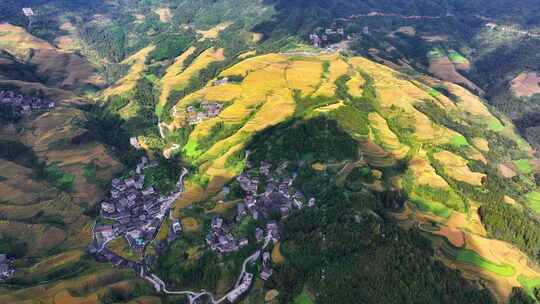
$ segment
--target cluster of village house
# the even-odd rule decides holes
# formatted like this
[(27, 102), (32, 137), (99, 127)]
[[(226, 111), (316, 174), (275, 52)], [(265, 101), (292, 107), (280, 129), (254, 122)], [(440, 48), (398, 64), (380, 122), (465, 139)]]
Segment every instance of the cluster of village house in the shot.
[(22, 11), (25, 16), (30, 17), (35, 15), (33, 9), (29, 7), (24, 7), (26, 8), (22, 8)]
[(345, 38), (345, 33), (344, 28), (340, 27), (338, 28), (332, 27), (324, 29), (320, 27), (319, 27), (315, 29), (315, 30), (309, 37), (311, 41), (315, 47), (320, 47), (324, 44), (326, 44), (331, 36), (340, 36), (341, 40), (344, 36)]
[[(261, 248), (246, 260), (245, 264), (249, 262), (254, 263), (262, 255), (262, 269), (259, 275), (262, 280), (268, 280), (273, 274), (270, 259), (269, 245), (277, 243), (280, 238), (279, 225), (276, 220), (271, 220), (271, 214), (278, 212), (282, 218), (287, 217), (293, 209), (315, 206), (315, 198), (307, 200), (303, 194), (291, 187), (298, 173), (286, 173), (289, 162), (281, 163), (273, 173), (270, 164), (264, 162), (256, 169), (248, 165), (248, 170), (236, 178), (237, 182), (246, 193), (243, 202), (237, 205), (237, 213), (233, 223), (226, 223), (224, 218), (217, 216), (212, 218), (211, 227), (206, 239), (211, 250), (224, 254), (236, 251), (250, 243), (249, 238), (236, 239), (231, 232), (233, 226), (249, 216), (256, 220), (261, 220), (266, 224), (255, 229), (254, 240)], [(105, 247), (108, 242), (118, 237), (125, 237), (133, 250), (143, 252), (145, 247), (155, 236), (172, 203), (178, 198), (181, 192), (182, 176), (179, 181), (179, 191), (168, 197), (160, 197), (152, 187), (144, 188), (144, 170), (149, 167), (156, 166), (156, 162), (150, 162), (144, 157), (137, 167), (135, 176), (125, 179), (113, 179), (110, 198), (101, 203), (102, 217), (113, 223), (94, 227), (94, 241), (90, 249), (98, 260), (110, 262), (115, 266), (130, 268), (144, 276), (146, 269), (144, 261), (140, 262), (127, 260)], [(250, 289), (255, 275), (247, 271), (243, 265), (242, 272), (234, 288), (225, 295), (229, 302), (235, 302)], [(171, 218), (169, 238), (175, 239), (183, 231), (179, 220)], [(223, 188), (226, 193), (228, 188)]]
[[(143, 252), (145, 247), (156, 235), (172, 203), (179, 197), (180, 191), (166, 197), (160, 196), (153, 187), (144, 188), (144, 181), (145, 177), (143, 173), (146, 168), (157, 166), (157, 162), (149, 162), (147, 158), (143, 157), (141, 162), (137, 166), (135, 175), (126, 179), (113, 179), (110, 198), (101, 203), (101, 214), (103, 218), (112, 222), (112, 224), (100, 225), (94, 226), (95, 247), (95, 251), (100, 252), (108, 242), (118, 237), (125, 237), (130, 247), (137, 252)], [(179, 233), (181, 229), (177, 220), (172, 222), (178, 224), (174, 226), (175, 232)], [(181, 188), (181, 179), (177, 186)]]
[(186, 110), (187, 114), (187, 120), (190, 125), (195, 125), (205, 120), (218, 116), (223, 109), (223, 104), (214, 102), (209, 102), (205, 101), (198, 106), (192, 105), (188, 106)]
[(16, 92), (8, 90), (2, 90), (0, 93), (0, 108), (6, 109), (21, 115), (29, 114), (34, 111), (45, 110), (51, 109), (55, 107), (55, 102), (50, 100), (35, 97), (31, 97), (16, 93)]
[(4, 281), (8, 279), (13, 275), (15, 271), (12, 267), (11, 265), (11, 261), (6, 254), (0, 254), (0, 282)]
[[(266, 249), (270, 243), (276, 244), (280, 240), (279, 226), (277, 221), (269, 219), (278, 211), (283, 219), (288, 216), (293, 209), (301, 209), (306, 206), (315, 207), (315, 198), (308, 199), (299, 191), (295, 191), (292, 186), (297, 174), (287, 175), (284, 170), (289, 166), (287, 162), (281, 164), (273, 175), (271, 171), (271, 165), (263, 162), (257, 172), (247, 171), (237, 177), (238, 184), (246, 193), (244, 200), (237, 205), (236, 223), (240, 222), (244, 217), (250, 216), (256, 220), (262, 219), (265, 223), (265, 227), (256, 227), (254, 238), (257, 243), (265, 243), (261, 248)], [(240, 248), (249, 244), (249, 240), (245, 238), (236, 240), (230, 232), (233, 224), (226, 224), (223, 218), (217, 216), (212, 219), (211, 230), (206, 238), (207, 243), (212, 250), (222, 254), (236, 251)], [(263, 280), (268, 280), (273, 273), (270, 263), (270, 255), (269, 251), (264, 251), (262, 256), (263, 260), (263, 266), (260, 276)], [(267, 181), (265, 185), (260, 185), (263, 178)], [(264, 191), (259, 191), (260, 187), (264, 187)], [(241, 290), (241, 286), (236, 288)]]
[[(327, 46), (331, 43), (336, 43), (345, 40), (347, 41), (356, 40), (360, 38), (362, 34), (366, 35), (370, 34), (369, 28), (368, 26), (364, 26), (361, 33), (346, 33), (344, 27), (351, 22), (356, 19), (355, 16), (352, 16), (348, 18), (340, 18), (335, 21), (331, 26), (327, 28), (317, 27), (309, 37), (314, 47), (318, 47)], [(377, 16), (376, 13), (371, 13), (363, 16)]]

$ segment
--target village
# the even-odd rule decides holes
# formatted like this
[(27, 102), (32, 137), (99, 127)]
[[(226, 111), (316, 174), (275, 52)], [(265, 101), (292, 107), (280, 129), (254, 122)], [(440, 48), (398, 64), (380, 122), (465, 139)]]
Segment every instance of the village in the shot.
[[(298, 173), (287, 172), (287, 168), (292, 164), (288, 162), (282, 162), (273, 173), (270, 163), (262, 162), (258, 168), (250, 168), (248, 163), (248, 170), (237, 177), (236, 181), (246, 194), (242, 202), (237, 204), (236, 216), (233, 222), (227, 223), (224, 218), (217, 216), (212, 218), (210, 231), (207, 235), (206, 241), (210, 249), (221, 255), (237, 251), (249, 244), (249, 239), (245, 237), (238, 239), (234, 238), (231, 230), (245, 218), (250, 217), (254, 220), (264, 223), (263, 227), (257, 227), (253, 238), (258, 244), (260, 249), (251, 256), (250, 264), (254, 264), (262, 252), (262, 265), (259, 277), (264, 281), (269, 280), (274, 271), (271, 266), (271, 245), (275, 245), (280, 239), (279, 222), (275, 217), (276, 213), (280, 219), (284, 219), (294, 210), (299, 210), (306, 207), (310, 208), (315, 206), (315, 199), (311, 198), (307, 200), (303, 193), (294, 189), (293, 183)], [(245, 265), (235, 287), (226, 296), (227, 300), (232, 303), (249, 290), (250, 285), (254, 278), (254, 274), (246, 271)], [(224, 190), (226, 194), (229, 190), (227, 186)]]
[(144, 156), (141, 161), (137, 166), (135, 175), (125, 179), (113, 179), (111, 185), (110, 198), (101, 203), (101, 211), (102, 223), (96, 225), (93, 230), (94, 241), (92, 245), (91, 251), (99, 253), (103, 251), (109, 242), (119, 237), (124, 237), (133, 251), (142, 253), (149, 242), (151, 242), (157, 233), (173, 202), (179, 197), (182, 192), (183, 186), (183, 179), (188, 170), (184, 169), (177, 184), (177, 191), (167, 196), (162, 196), (151, 186), (144, 188), (144, 183), (145, 177), (143, 173), (145, 169), (157, 166), (157, 162), (151, 162)]
[(212, 118), (217, 117), (223, 109), (223, 104), (219, 103), (205, 101), (198, 104), (188, 106), (186, 110), (188, 123), (191, 125), (195, 125), (205, 120)]
[[(303, 193), (295, 189), (293, 184), (298, 174), (297, 169), (304, 165), (284, 162), (275, 168), (267, 162), (262, 162), (256, 167), (247, 162), (245, 171), (232, 182), (242, 191), (241, 199), (236, 205), (233, 216), (214, 215), (211, 219), (209, 230), (206, 234), (205, 241), (209, 249), (221, 256), (240, 251), (244, 247), (254, 251), (245, 259), (235, 285), (221, 298), (216, 300), (212, 294), (204, 290), (200, 292), (168, 290), (165, 282), (150, 272), (150, 258), (145, 254), (147, 246), (155, 239), (167, 215), (170, 223), (166, 245), (179, 238), (183, 230), (180, 219), (172, 218), (169, 212), (173, 204), (183, 193), (183, 179), (188, 171), (184, 169), (177, 183), (177, 190), (168, 196), (161, 196), (157, 190), (150, 186), (145, 187), (145, 170), (159, 165), (144, 156), (136, 167), (135, 172), (128, 177), (121, 179), (117, 178), (112, 180), (110, 194), (100, 205), (101, 215), (93, 228), (93, 241), (89, 249), (96, 257), (97, 261), (108, 262), (117, 267), (133, 269), (136, 273), (150, 282), (158, 292), (169, 294), (186, 295), (190, 304), (199, 303), (202, 297), (206, 297), (215, 304), (225, 301), (235, 303), (248, 292), (256, 277), (266, 282), (273, 274), (271, 251), (280, 239), (279, 221), (287, 217), (294, 211), (315, 206), (315, 198), (307, 199)], [(144, 257), (137, 261), (128, 259), (107, 247), (108, 242), (124, 237), (130, 249)], [(234, 232), (245, 220), (257, 223), (252, 235), (239, 235)], [(206, 115), (211, 116), (219, 114), (220, 107), (214, 107), (210, 104), (203, 104), (200, 108)], [(230, 192), (230, 185), (223, 188), (221, 192), (226, 195)]]
[(21, 116), (30, 114), (33, 112), (45, 110), (50, 110), (56, 106), (55, 102), (47, 99), (43, 99), (38, 97), (32, 97), (19, 94), (13, 91), (7, 90), (0, 90), (0, 111), (5, 112), (11, 112), (12, 114)]
[(14, 274), (15, 270), (12, 266), (11, 263), (11, 259), (5, 254), (0, 254), (0, 282), (6, 281), (8, 279)]
[[(248, 162), (246, 171), (236, 178), (233, 182), (239, 186), (245, 194), (240, 202), (236, 204), (235, 212), (227, 217), (216, 215), (211, 218), (210, 227), (205, 239), (208, 249), (213, 251), (221, 257), (241, 250), (245, 247), (255, 251), (245, 259), (235, 284), (230, 290), (219, 299), (215, 299), (213, 294), (207, 291), (196, 292), (187, 290), (174, 291), (167, 289), (165, 282), (154, 274), (144, 273), (143, 277), (153, 284), (156, 290), (169, 294), (187, 296), (189, 304), (198, 303), (204, 297), (208, 298), (209, 303), (216, 304), (224, 302), (235, 303), (248, 293), (257, 276), (263, 281), (268, 281), (274, 273), (272, 266), (271, 249), (280, 241), (279, 221), (287, 217), (295, 210), (314, 207), (316, 202), (314, 198), (307, 199), (301, 192), (294, 189), (293, 184), (297, 176), (297, 172), (291, 172), (296, 165), (289, 162), (282, 162), (274, 171), (269, 163), (263, 162), (257, 167), (253, 167)], [(246, 220), (257, 222), (253, 235), (235, 236), (234, 231)], [(220, 193), (225, 194), (230, 194), (230, 186), (225, 186)], [(181, 231), (181, 224), (173, 222), (169, 231), (174, 233), (174, 226), (177, 225)]]

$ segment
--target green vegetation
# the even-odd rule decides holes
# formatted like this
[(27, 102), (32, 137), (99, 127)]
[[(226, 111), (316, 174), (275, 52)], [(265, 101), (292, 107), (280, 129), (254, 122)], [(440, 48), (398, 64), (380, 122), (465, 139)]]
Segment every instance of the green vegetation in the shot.
[(414, 194), (412, 195), (411, 196), (411, 200), (420, 210), (433, 213), (434, 214), (443, 218), (447, 218), (451, 216), (452, 211), (443, 204), (439, 202), (435, 201), (429, 200), (424, 199)]
[(537, 219), (533, 218), (528, 212), (514, 207), (505, 203), (501, 200), (492, 200), (485, 203), (480, 207), (479, 212), (482, 222), (485, 226), (490, 236), (499, 239), (509, 242), (515, 245), (534, 259), (538, 260), (540, 249), (540, 228)]
[(513, 162), (518, 169), (522, 174), (528, 174), (532, 173), (532, 168), (530, 164), (528, 159), (522, 159), (518, 160), (514, 160)]
[(508, 277), (515, 275), (515, 269), (511, 266), (506, 264), (500, 265), (492, 262), (486, 259), (479, 255), (474, 251), (470, 250), (460, 249), (456, 257), (456, 260), (462, 262), (473, 264), (481, 268), (492, 272), (497, 274), (501, 276)]
[(448, 56), (451, 62), (452, 61), (454, 63), (466, 63), (469, 61), (458, 52), (454, 50), (449, 50), (448, 52)]
[(73, 184), (75, 176), (71, 174), (62, 172), (56, 164), (49, 165), (45, 169), (45, 174), (46, 180), (52, 184), (58, 189), (62, 191), (69, 191), (73, 190)]
[(160, 37), (156, 39), (156, 47), (149, 55), (146, 62), (160, 61), (167, 60), (171, 60), (183, 53), (195, 40), (195, 34), (192, 32), (185, 33), (165, 34)]
[[(487, 290), (479, 291), (462, 278), (459, 273), (449, 269), (435, 259), (430, 242), (416, 229), (405, 231), (394, 224), (381, 219), (385, 208), (400, 208), (406, 198), (397, 193), (387, 191), (376, 195), (365, 188), (360, 181), (369, 175), (369, 171), (359, 169), (348, 177), (345, 189), (336, 185), (336, 171), (330, 168), (324, 171), (315, 171), (309, 164), (316, 161), (327, 164), (340, 159), (335, 157), (338, 150), (332, 153), (323, 153), (315, 149), (288, 149), (291, 144), (283, 127), (279, 126), (265, 131), (253, 140), (250, 161), (256, 163), (263, 160), (283, 160), (290, 155), (295, 159), (307, 158), (288, 151), (303, 151), (310, 154), (308, 164), (299, 168), (298, 178), (293, 185), (307, 195), (316, 197), (318, 203), (316, 207), (293, 213), (281, 222), (282, 232), (281, 249), (287, 262), (278, 268), (271, 285), (279, 290), (281, 303), (296, 303), (307, 300), (302, 293), (306, 290), (317, 290), (317, 303), (334, 303), (336, 298), (342, 303), (426, 303), (443, 302), (447, 299), (452, 299), (452, 303), (495, 303)], [(310, 128), (309, 136), (301, 136), (293, 130), (291, 137), (297, 139), (305, 137), (321, 138), (315, 131), (324, 133), (324, 130)], [(292, 131), (300, 122), (290, 122), (283, 124)], [(349, 183), (354, 183), (357, 187), (349, 188)], [(321, 270), (325, 269), (325, 277), (321, 277)], [(341, 150), (336, 144), (327, 145)], [(441, 194), (447, 201), (448, 193)], [(392, 176), (390, 170), (384, 175)], [(353, 153), (351, 159), (357, 158)]]
[(540, 192), (533, 191), (533, 192), (528, 193), (525, 197), (525, 202), (527, 206), (537, 213), (539, 213), (540, 215)]
[(536, 304), (537, 302), (534, 298), (527, 294), (527, 292), (521, 288), (514, 287), (510, 295), (509, 304)]
[(294, 299), (294, 304), (313, 304), (313, 302), (310, 297), (307, 293), (308, 292), (304, 291)]
[(0, 252), (1, 252), (15, 258), (20, 258), (24, 257), (27, 253), (28, 247), (24, 241), (4, 235), (0, 233)]
[(540, 285), (540, 278), (536, 278), (530, 279), (523, 275), (519, 275), (517, 279), (529, 296), (534, 297), (536, 297), (535, 293)]
[(340, 107), (337, 109), (330, 112), (329, 116), (336, 120), (342, 129), (346, 130), (350, 135), (351, 133), (356, 140), (366, 138), (369, 133), (368, 123), (365, 115), (354, 107), (347, 105)]
[[(283, 224), (282, 249), (288, 263), (279, 269), (276, 283), (285, 302), (294, 300), (301, 291), (304, 284), (318, 291), (317, 301), (324, 303), (331, 303), (338, 297), (342, 303), (401, 303), (405, 302), (430, 303), (451, 299), (457, 303), (495, 303), (487, 291), (477, 291), (456, 272), (446, 268), (434, 258), (430, 243), (415, 230), (406, 232), (388, 222), (384, 223), (371, 213), (354, 211), (368, 207), (368, 201), (378, 200), (374, 197), (358, 196), (343, 193), (342, 189), (325, 189), (320, 208), (299, 213), (293, 213)], [(320, 247), (321, 237), (324, 233), (326, 240), (326, 247)], [(321, 279), (320, 272), (323, 266), (325, 270), (325, 279)], [(354, 221), (355, 213), (360, 215), (360, 222)]]
[(145, 175), (145, 187), (151, 186), (160, 191), (160, 193), (168, 193), (173, 191), (177, 189), (176, 185), (179, 179), (181, 172), (182, 164), (180, 160), (176, 158), (173, 158), (169, 160), (162, 157), (158, 158), (158, 166), (146, 169), (144, 173)]
[(500, 132), (504, 130), (504, 126), (498, 119), (494, 118), (495, 119), (490, 120), (488, 124), (489, 129), (495, 132)]
[(198, 148), (198, 143), (194, 140), (191, 139), (183, 146), (182, 150), (185, 155), (190, 159), (195, 159), (203, 153), (205, 151), (203, 151)]
[(10, 161), (15, 163), (35, 170), (38, 175), (42, 175), (41, 174), (44, 168), (45, 164), (41, 162), (36, 154), (31, 147), (27, 146), (22, 143), (17, 141), (7, 140), (0, 140), (0, 158)]
[[(332, 160), (355, 159), (358, 154), (358, 143), (354, 140), (344, 131), (341, 128), (336, 121), (324, 116), (319, 116), (306, 120), (294, 120), (268, 129), (256, 135), (249, 145), (247, 149), (253, 152), (253, 159), (256, 161), (265, 160), (275, 163), (285, 160), (298, 161), (302, 159), (303, 155), (310, 154), (314, 160)], [(272, 136), (271, 140), (268, 140), (267, 136)], [(271, 144), (271, 142), (277, 142), (280, 144)]]
[(439, 91), (433, 88), (427, 93), (431, 96), (435, 98), (436, 98), (442, 95)]
[(460, 135), (456, 135), (450, 139), (451, 144), (458, 147), (468, 146), (469, 145), (467, 140), (464, 136)]
[(432, 59), (437, 59), (442, 58), (446, 56), (446, 52), (443, 50), (439, 48), (435, 48), (431, 50), (430, 50), (427, 55), (428, 58), (434, 60)]
[(81, 126), (88, 130), (96, 140), (108, 146), (115, 156), (123, 163), (129, 167), (134, 167), (140, 158), (140, 152), (133, 150), (129, 142), (130, 136), (125, 127), (126, 122), (122, 120), (119, 115), (109, 110), (104, 106), (92, 105), (87, 104), (83, 107), (85, 118), (81, 123)]
[(412, 174), (407, 172), (403, 179), (403, 185), (409, 196), (410, 200), (418, 207), (422, 210), (431, 212), (443, 218), (448, 218), (453, 210), (464, 212), (466, 208), (466, 204), (462, 197), (460, 197), (453, 188), (437, 188), (426, 185), (415, 185)]

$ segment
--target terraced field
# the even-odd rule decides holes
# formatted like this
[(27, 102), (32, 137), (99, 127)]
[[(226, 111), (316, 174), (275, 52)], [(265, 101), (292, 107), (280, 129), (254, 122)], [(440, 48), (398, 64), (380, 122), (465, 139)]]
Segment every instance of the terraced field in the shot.
[[(185, 113), (188, 106), (205, 101), (225, 104), (224, 110), (217, 116), (195, 125), (189, 134), (187, 144), (180, 150), (188, 160), (199, 168), (197, 176), (187, 181), (187, 194), (177, 202), (178, 209), (216, 195), (245, 165), (242, 157), (245, 146), (258, 132), (292, 119), (324, 116), (332, 118), (359, 143), (361, 157), (370, 167), (392, 169), (401, 161), (407, 159), (407, 170), (396, 177), (400, 179), (400, 185), (415, 207), (416, 220), (430, 218), (442, 224), (444, 229), (432, 233), (449, 238), (450, 244), (463, 249), (450, 264), (465, 271), (477, 272), (483, 268), (480, 277), (487, 280), (495, 280), (493, 287), (501, 298), (507, 298), (512, 286), (520, 286), (516, 276), (526, 274), (534, 278), (540, 274), (516, 261), (516, 256), (523, 256), (518, 250), (511, 251), (499, 243), (493, 247), (495, 258), (478, 249), (477, 244), (491, 240), (471, 237), (471, 233), (487, 236), (478, 216), (472, 216), (477, 207), (454, 186), (457, 182), (480, 188), (484, 187), (485, 173), (471, 169), (470, 162), (479, 162), (489, 166), (493, 143), (491, 138), (479, 136), (469, 129), (489, 130), (515, 143), (525, 154), (531, 148), (523, 143), (510, 124), (493, 115), (480, 99), (458, 85), (431, 79), (416, 81), (389, 68), (360, 57), (345, 57), (333, 54), (305, 56), (282, 53), (251, 57), (221, 72), (219, 77), (241, 76), (239, 81), (215, 86), (212, 80), (204, 87), (180, 100), (171, 111), (174, 123), (168, 126), (173, 130), (186, 126)], [(433, 94), (432, 85), (444, 85), (455, 100), (443, 94)], [(383, 191), (394, 184), (377, 179), (376, 191)], [(217, 125), (226, 126), (229, 131), (218, 136), (210, 136)], [(459, 122), (453, 125), (441, 120), (441, 114)], [(459, 148), (460, 152), (450, 152), (449, 147)], [(501, 259), (503, 253), (515, 257)], [(201, 178), (206, 179), (206, 183), (200, 183)], [(533, 160), (524, 159), (527, 164)], [(526, 170), (522, 174), (532, 173)]]

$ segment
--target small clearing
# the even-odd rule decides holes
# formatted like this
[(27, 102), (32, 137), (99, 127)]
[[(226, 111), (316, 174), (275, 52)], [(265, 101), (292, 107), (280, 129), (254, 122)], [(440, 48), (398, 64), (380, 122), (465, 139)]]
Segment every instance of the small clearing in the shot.
[(198, 34), (202, 35), (202, 36), (199, 41), (202, 41), (208, 39), (213, 39), (217, 38), (220, 33), (227, 28), (233, 23), (227, 22), (219, 24), (218, 25), (208, 30), (197, 30)]
[(540, 75), (535, 72), (523, 72), (511, 81), (511, 87), (512, 91), (516, 96), (521, 97), (530, 97), (535, 94), (540, 94)]
[(155, 13), (159, 15), (160, 21), (165, 23), (169, 22), (172, 17), (172, 14), (170, 9), (168, 8), (159, 8), (155, 10)]

